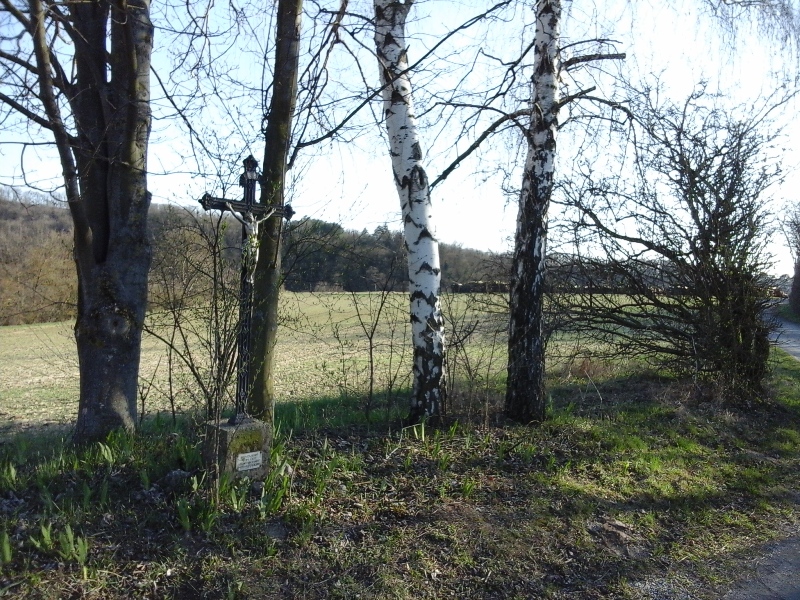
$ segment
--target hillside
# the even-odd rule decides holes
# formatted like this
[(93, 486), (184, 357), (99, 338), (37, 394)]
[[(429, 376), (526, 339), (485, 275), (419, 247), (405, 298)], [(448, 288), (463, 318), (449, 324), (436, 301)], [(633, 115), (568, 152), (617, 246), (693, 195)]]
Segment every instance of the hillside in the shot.
[(62, 320), (73, 317), (77, 295), (74, 267), (71, 257), (72, 242), (71, 235), (71, 220), (65, 203), (34, 192), (17, 193), (9, 188), (0, 188), (0, 325)]
[[(66, 203), (38, 192), (0, 187), (0, 325), (56, 321), (74, 318), (77, 290), (72, 259), (72, 226)], [(400, 291), (406, 288), (406, 267), (401, 234), (384, 226), (371, 232), (346, 230), (340, 225), (312, 219), (296, 219), (285, 226), (283, 263), (286, 289), (292, 291), (370, 291), (378, 289)], [(232, 218), (221, 220), (191, 209), (155, 203), (150, 210), (150, 231), (153, 247), (153, 270), (151, 274), (151, 288), (155, 291), (172, 286), (189, 263), (194, 267), (204, 264), (198, 257), (207, 255), (217, 245), (233, 273), (237, 268), (240, 229)], [(490, 253), (443, 243), (440, 247), (444, 288), (449, 289), (453, 283), (484, 279), (498, 279), (496, 262)]]

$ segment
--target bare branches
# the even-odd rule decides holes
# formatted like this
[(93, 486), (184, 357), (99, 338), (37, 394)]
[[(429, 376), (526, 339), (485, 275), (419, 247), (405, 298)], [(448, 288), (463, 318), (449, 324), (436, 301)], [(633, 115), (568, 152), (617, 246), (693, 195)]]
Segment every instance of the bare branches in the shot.
[[(339, 10), (333, 13), (325, 34), (319, 48), (313, 55), (306, 68), (299, 78), (300, 82), (307, 81), (307, 93), (308, 97), (303, 112), (305, 116), (303, 123), (296, 138), (301, 139), (305, 134), (312, 118), (317, 119), (324, 118), (325, 112), (318, 104), (322, 93), (329, 80), (327, 75), (328, 63), (335, 46), (341, 43), (339, 32), (342, 25), (342, 21), (347, 12), (349, 0), (341, 0)], [(288, 163), (287, 168), (291, 168), (297, 155), (296, 147)], [(316, 72), (310, 76), (312, 70)]]
[(53, 126), (51, 122), (45, 118), (33, 112), (5, 94), (0, 91), (0, 102), (4, 103), (21, 114), (23, 116), (41, 127), (53, 131)]
[(15, 6), (8, 0), (0, 0), (0, 4), (2, 4), (3, 8), (10, 14), (28, 31), (32, 31), (32, 27), (29, 19)]
[[(432, 56), (448, 41), (454, 36), (470, 28), (511, 3), (511, 0), (505, 0), (472, 17), (443, 36), (421, 57), (397, 76), (402, 76), (414, 71)], [(359, 103), (351, 110), (332, 128), (323, 134), (312, 139), (304, 141), (298, 141), (295, 145), (289, 164), (293, 164), (299, 151), (303, 148), (315, 145), (334, 137), (359, 114), (361, 110), (382, 93), (384, 88), (390, 84), (385, 84), (379, 88), (371, 91), (364, 100)]]
[(5, 60), (22, 67), (30, 73), (35, 75), (39, 73), (38, 72), (36, 66), (16, 55), (0, 50), (0, 59)]
[(58, 150), (65, 179), (67, 198), (73, 203), (79, 196), (79, 192), (76, 168), (70, 145), (70, 139), (65, 125), (61, 115), (61, 111), (54, 93), (51, 75), (52, 70), (51, 55), (45, 32), (44, 11), (40, 0), (30, 0), (31, 19), (30, 24), (32, 41), (37, 62), (38, 80), (40, 91), (39, 95), (47, 118), (47, 128), (53, 132)]
[[(574, 257), (563, 262), (555, 303), (572, 316), (574, 328), (618, 351), (634, 352), (703, 381), (721, 382), (723, 394), (758, 393), (769, 350), (769, 321), (764, 312), (771, 302), (764, 291), (767, 260), (763, 252), (770, 225), (764, 206), (769, 188), (783, 180), (780, 168), (768, 153), (773, 134), (762, 125), (753, 128), (749, 109), (740, 120), (725, 111), (712, 107), (699, 89), (680, 105), (657, 104), (646, 92), (631, 99), (632, 125), (641, 133), (633, 146), (633, 171), (620, 165), (608, 165), (604, 172), (619, 171), (624, 175), (597, 177), (589, 170), (561, 188), (566, 207), (574, 210), (570, 223), (574, 241)], [(770, 106), (761, 106), (756, 114), (770, 114)]]
[[(518, 125), (523, 135), (527, 136), (527, 124), (520, 118), (532, 112), (528, 81), (537, 77), (525, 63), (525, 59), (534, 47), (534, 42), (529, 42), (519, 50), (519, 54), (512, 59), (505, 58), (482, 48), (478, 53), (503, 69), (489, 80), (489, 85), (481, 90), (460, 90), (460, 94), (477, 99), (471, 102), (454, 97), (437, 101), (434, 106), (451, 112), (453, 121), (462, 124), (459, 139), (468, 138), (473, 139), (466, 151), (449, 164), (432, 185), (440, 183), (460, 164), (495, 133), (506, 130), (500, 126), (507, 121)], [(559, 75), (560, 97), (555, 106), (556, 112), (565, 107), (587, 101), (602, 108), (622, 111), (630, 120), (631, 114), (624, 104), (596, 93), (599, 84), (585, 85), (575, 74), (599, 62), (617, 61), (626, 58), (626, 53), (597, 51), (566, 58), (559, 63)], [(609, 118), (602, 113), (579, 109), (558, 125), (559, 131), (566, 125), (580, 119), (604, 119)], [(567, 49), (597, 45), (603, 47), (613, 46), (614, 41), (605, 38), (578, 41), (559, 48), (558, 53), (562, 57)], [(492, 112), (499, 113), (501, 117), (481, 127), (479, 125), (485, 115)], [(579, 91), (570, 92), (575, 86)]]
[(441, 173), (429, 186), (431, 190), (437, 185), (446, 179), (463, 161), (480, 147), (484, 141), (498, 129), (502, 125), (512, 120), (516, 125), (524, 130), (525, 124), (517, 122), (519, 118), (530, 113), (527, 109), (504, 115), (495, 121), (487, 128), (472, 142), (468, 148), (464, 151), (447, 167)]
[(560, 66), (562, 71), (568, 71), (578, 65), (603, 60), (622, 60), (626, 59), (626, 53), (595, 53), (595, 54), (572, 57), (562, 62)]

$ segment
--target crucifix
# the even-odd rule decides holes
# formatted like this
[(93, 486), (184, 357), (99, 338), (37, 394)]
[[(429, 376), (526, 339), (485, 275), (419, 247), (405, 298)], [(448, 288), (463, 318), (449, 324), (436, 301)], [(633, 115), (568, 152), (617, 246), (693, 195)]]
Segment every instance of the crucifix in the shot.
[(253, 283), (258, 257), (259, 235), (258, 230), (261, 223), (273, 216), (281, 216), (288, 220), (293, 216), (294, 212), (290, 205), (268, 205), (257, 203), (255, 197), (257, 184), (263, 182), (257, 171), (258, 163), (251, 154), (244, 161), (244, 172), (240, 177), (239, 185), (244, 188), (244, 197), (242, 201), (234, 201), (213, 197), (207, 193), (199, 200), (205, 210), (215, 210), (228, 211), (242, 224), (242, 246), (240, 290), (239, 324), (237, 342), (237, 386), (234, 415), (229, 420), (229, 425), (239, 425), (248, 417), (246, 410), (249, 393), (249, 378), (253, 292)]

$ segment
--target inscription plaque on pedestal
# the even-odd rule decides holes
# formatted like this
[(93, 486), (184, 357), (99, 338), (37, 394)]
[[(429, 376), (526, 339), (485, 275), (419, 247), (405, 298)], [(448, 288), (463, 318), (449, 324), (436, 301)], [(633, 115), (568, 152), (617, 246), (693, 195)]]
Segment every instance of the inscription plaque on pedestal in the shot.
[(262, 452), (260, 451), (238, 454), (236, 460), (236, 471), (244, 471), (261, 468), (262, 464)]
[(266, 478), (269, 470), (269, 460), (272, 437), (272, 430), (265, 422), (246, 417), (241, 423), (233, 425), (228, 422), (216, 422), (212, 421), (207, 423), (204, 453), (206, 464), (213, 469), (217, 476), (227, 473), (234, 477), (245, 477), (255, 480)]

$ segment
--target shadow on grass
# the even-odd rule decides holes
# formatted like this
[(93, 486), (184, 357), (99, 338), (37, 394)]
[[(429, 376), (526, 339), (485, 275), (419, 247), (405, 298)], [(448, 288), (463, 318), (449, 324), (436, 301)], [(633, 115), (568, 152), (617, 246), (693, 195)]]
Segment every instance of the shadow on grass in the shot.
[(408, 414), (408, 407), (405, 401), (408, 397), (408, 389), (390, 395), (383, 393), (375, 394), (370, 412), (365, 411), (365, 398), (352, 396), (345, 397), (335, 396), (298, 402), (278, 402), (275, 406), (275, 416), (276, 430), (284, 432), (292, 431), (298, 433), (306, 431), (349, 429), (384, 431), (393, 426), (397, 427), (402, 419)]
[[(757, 544), (776, 535), (795, 518), (800, 476), (800, 365), (777, 351), (771, 386), (775, 400), (746, 411), (696, 401), (682, 383), (652, 376), (610, 379), (592, 388), (585, 380), (553, 390), (552, 419), (538, 427), (481, 427), (457, 423), (441, 429), (393, 427), (399, 414), (383, 409), (366, 422), (361, 399), (340, 397), (276, 406), (278, 431), (273, 474), (260, 493), (228, 481), (215, 499), (204, 481), (199, 456), (200, 440), (186, 421), (177, 430), (163, 417), (146, 422), (141, 436), (116, 436), (87, 450), (52, 449), (47, 455), (5, 447), (0, 457), (0, 585), (49, 596), (92, 595), (119, 599), (149, 593), (155, 597), (324, 598), (460, 597), (465, 598), (648, 598), (646, 585), (655, 585), (667, 597), (713, 598), (739, 574)], [(91, 546), (85, 559), (62, 543), (67, 527)], [(169, 474), (179, 469), (187, 473), (176, 486)], [(3, 557), (3, 532), (9, 537), (9, 561)]]

